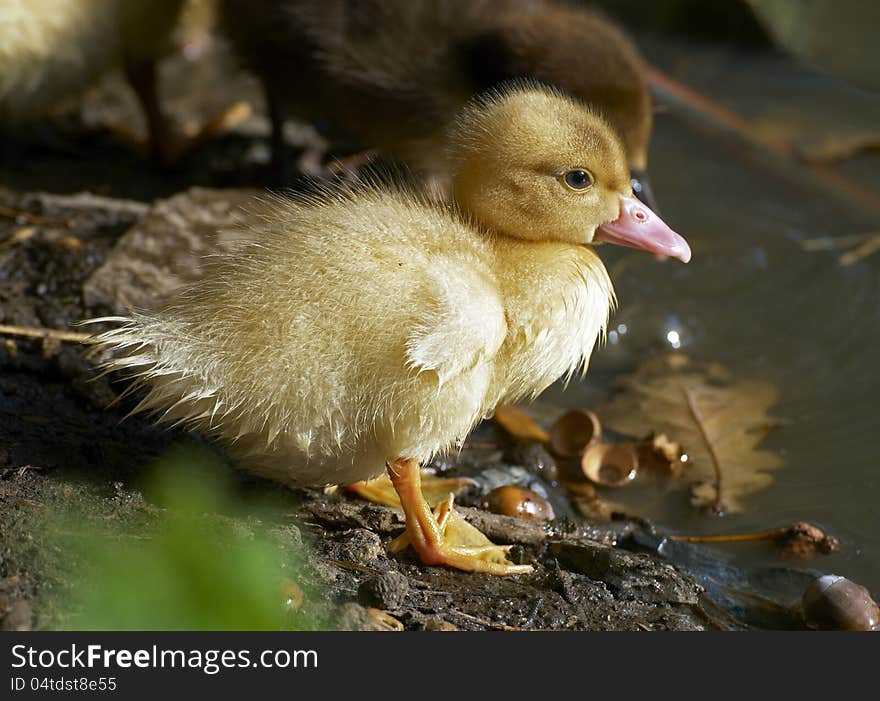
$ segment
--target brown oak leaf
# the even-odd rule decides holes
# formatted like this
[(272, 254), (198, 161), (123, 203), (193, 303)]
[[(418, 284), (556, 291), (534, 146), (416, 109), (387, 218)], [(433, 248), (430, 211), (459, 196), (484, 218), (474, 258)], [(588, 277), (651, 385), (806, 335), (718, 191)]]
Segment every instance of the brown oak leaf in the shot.
[(769, 430), (777, 424), (766, 414), (778, 399), (778, 391), (770, 382), (756, 380), (734, 380), (727, 370), (717, 364), (700, 364), (691, 361), (680, 352), (648, 360), (634, 374), (620, 380), (620, 391), (598, 412), (606, 426), (617, 432), (636, 437), (652, 432), (662, 433), (683, 446), (688, 456), (685, 474), (692, 480), (710, 484), (715, 488), (714, 499), (708, 506), (717, 513), (741, 511), (744, 507), (744, 498), (772, 484), (771, 471), (779, 468), (783, 463), (777, 454), (758, 447)]

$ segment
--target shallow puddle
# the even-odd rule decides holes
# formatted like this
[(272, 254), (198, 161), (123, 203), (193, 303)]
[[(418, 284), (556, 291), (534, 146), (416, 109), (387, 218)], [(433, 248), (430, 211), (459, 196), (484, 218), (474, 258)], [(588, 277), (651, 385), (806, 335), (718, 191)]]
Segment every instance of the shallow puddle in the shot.
[[(721, 362), (739, 379), (754, 378), (773, 382), (780, 390), (780, 402), (769, 412), (783, 422), (761, 444), (784, 457), (771, 488), (747, 498), (747, 511), (718, 519), (695, 511), (680, 492), (670, 497), (654, 486), (615, 491), (613, 496), (638, 513), (676, 532), (697, 534), (764, 530), (804, 519), (826, 527), (843, 541), (841, 553), (804, 564), (841, 573), (880, 592), (880, 453), (877, 440), (878, 352), (880, 348), (880, 253), (851, 266), (840, 266), (837, 251), (804, 252), (800, 241), (880, 230), (878, 212), (860, 208), (775, 167), (765, 167), (748, 147), (696, 128), (676, 114), (658, 115), (651, 157), (652, 180), (665, 219), (689, 240), (693, 250), (692, 264), (658, 263), (636, 253), (606, 249), (602, 252), (616, 285), (621, 307), (612, 320), (609, 344), (595, 355), (588, 382), (546, 394), (541, 401), (569, 406), (597, 406), (619, 371), (630, 371), (650, 353), (677, 347), (697, 360)], [(733, 72), (732, 62), (715, 61), (716, 78), (728, 75), (732, 102), (749, 100), (767, 114), (782, 105), (787, 109), (809, 109), (810, 101), (822, 102), (852, 91), (816, 75), (810, 92), (804, 89), (803, 70), (780, 58), (767, 58)], [(865, 184), (878, 180), (880, 159), (875, 154), (835, 167)], [(873, 123), (880, 126), (880, 100), (859, 97), (852, 103), (843, 102), (839, 115), (852, 114), (853, 123), (863, 124), (873, 109)], [(777, 555), (771, 545), (726, 546), (744, 562), (773, 561)], [(774, 87), (786, 71), (799, 75), (797, 96)], [(716, 80), (716, 100), (724, 97), (724, 80)], [(700, 53), (693, 52), (688, 65), (700, 65)], [(711, 72), (703, 65), (702, 80), (711, 82)], [(748, 92), (741, 88), (747, 79), (753, 81)], [(668, 61), (682, 67), (681, 57)]]

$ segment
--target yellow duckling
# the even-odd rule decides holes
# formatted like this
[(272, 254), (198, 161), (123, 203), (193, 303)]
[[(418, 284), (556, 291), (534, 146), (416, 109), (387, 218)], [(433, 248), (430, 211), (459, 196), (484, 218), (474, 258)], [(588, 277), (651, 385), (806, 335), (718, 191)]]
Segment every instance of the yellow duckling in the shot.
[(0, 123), (13, 126), (43, 115), (59, 101), (85, 89), (105, 73), (118, 66), (123, 66), (143, 108), (149, 131), (151, 149), (154, 156), (165, 159), (170, 156), (170, 131), (160, 106), (156, 84), (155, 60), (164, 52), (166, 39), (176, 23), (185, 0), (3, 0), (0, 6)]
[(605, 240), (689, 261), (688, 244), (633, 196), (624, 148), (610, 127), (581, 103), (549, 89), (519, 86), (491, 94), (467, 107), (450, 134), (455, 203), (440, 203), (403, 191), (365, 184), (299, 201), (275, 201), (274, 211), (255, 226), (256, 240), (235, 254), (217, 258), (205, 278), (157, 315), (138, 314), (96, 339), (104, 347), (124, 352), (110, 367), (128, 371), (148, 392), (137, 409), (164, 411), (163, 420), (180, 421), (222, 441), (247, 469), (289, 485), (327, 485), (372, 478), (387, 470), (406, 515), (406, 536), (424, 562), (497, 575), (529, 570), (506, 561), (507, 549), (476, 538), (450, 535), (451, 502), (432, 513), (421, 493), (419, 465), (462, 438), (499, 403), (537, 394), (558, 378), (585, 370), (596, 340), (604, 330), (613, 296), (611, 281), (590, 243)]

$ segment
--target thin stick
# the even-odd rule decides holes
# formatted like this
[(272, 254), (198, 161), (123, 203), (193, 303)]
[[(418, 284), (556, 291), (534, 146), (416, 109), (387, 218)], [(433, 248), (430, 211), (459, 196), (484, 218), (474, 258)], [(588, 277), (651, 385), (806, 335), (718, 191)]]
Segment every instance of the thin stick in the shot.
[(880, 233), (867, 234), (865, 240), (851, 250), (841, 255), (839, 261), (841, 265), (846, 266), (851, 265), (872, 255), (880, 250)]
[(143, 216), (151, 207), (146, 203), (134, 200), (114, 198), (99, 195), (89, 192), (82, 192), (71, 195), (64, 195), (41, 192), (34, 195), (38, 201), (43, 204), (61, 208), (80, 209), (96, 209), (127, 214), (134, 216)]
[(755, 533), (716, 535), (690, 536), (686, 535), (667, 535), (670, 540), (681, 542), (696, 543), (711, 543), (742, 542), (766, 540), (774, 540), (787, 534), (790, 529), (788, 527), (774, 530)]
[(803, 250), (810, 252), (843, 248), (857, 245), (872, 237), (880, 236), (879, 232), (871, 232), (873, 233), (855, 234), (832, 237), (828, 236), (800, 241)]
[(833, 191), (876, 211), (880, 210), (880, 197), (851, 180), (820, 164), (805, 161), (791, 144), (786, 141), (757, 136), (748, 121), (736, 112), (716, 102), (654, 67), (647, 67), (647, 74), (650, 85), (663, 100), (671, 106), (702, 115), (712, 125), (734, 133), (751, 145), (774, 154), (792, 166), (796, 166), (798, 173), (805, 171), (814, 176), (811, 180), (813, 184)]
[(660, 96), (675, 104), (679, 104), (710, 118), (714, 123), (736, 133), (751, 143), (759, 145), (775, 154), (789, 158), (797, 158), (797, 154), (790, 144), (784, 141), (765, 138), (759, 139), (755, 136), (748, 121), (739, 114), (678, 81), (659, 69), (652, 67), (647, 67), (648, 81)]
[(357, 563), (329, 558), (326, 561), (338, 567), (352, 570), (368, 574), (381, 574), (380, 570), (366, 566)]
[(22, 210), (3, 206), (0, 206), (0, 216), (15, 220), (21, 219), (30, 224), (68, 228), (72, 228), (75, 224), (72, 219), (65, 219), (45, 217)]
[(0, 334), (20, 336), (36, 338), (49, 338), (61, 341), (77, 343), (86, 343), (92, 336), (92, 334), (52, 329), (34, 328), (0, 324)]
[(491, 621), (458, 611), (449, 611), (447, 615), (453, 615), (490, 628), (507, 631), (516, 632), (521, 632), (530, 631), (534, 629), (531, 629), (513, 626)]
[(826, 534), (823, 530), (808, 522), (797, 522), (789, 526), (771, 530), (753, 533), (743, 533), (723, 535), (668, 535), (669, 540), (693, 543), (727, 543), (763, 541), (769, 540), (779, 543), (793, 555), (797, 557), (804, 557), (819, 552), (830, 554), (838, 551), (840, 547), (838, 540), (833, 536)]

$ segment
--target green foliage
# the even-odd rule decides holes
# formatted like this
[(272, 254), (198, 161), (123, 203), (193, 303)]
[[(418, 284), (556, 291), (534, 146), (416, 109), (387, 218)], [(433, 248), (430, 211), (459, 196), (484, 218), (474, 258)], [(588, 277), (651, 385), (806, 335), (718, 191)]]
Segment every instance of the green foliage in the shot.
[(298, 570), (297, 553), (270, 536), (257, 518), (235, 519), (224, 515), (242, 507), (229, 484), (229, 475), (208, 452), (191, 449), (173, 451), (156, 463), (144, 491), (162, 510), (154, 509), (154, 527), (121, 530), (110, 522), (99, 525), (90, 524), (83, 534), (82, 517), (70, 512), (56, 531), (63, 540), (62, 548), (72, 563), (74, 579), (69, 605), (75, 613), (64, 627), (80, 630), (273, 630), (307, 626), (301, 615), (288, 610), (282, 588), (291, 586), (289, 577)]

